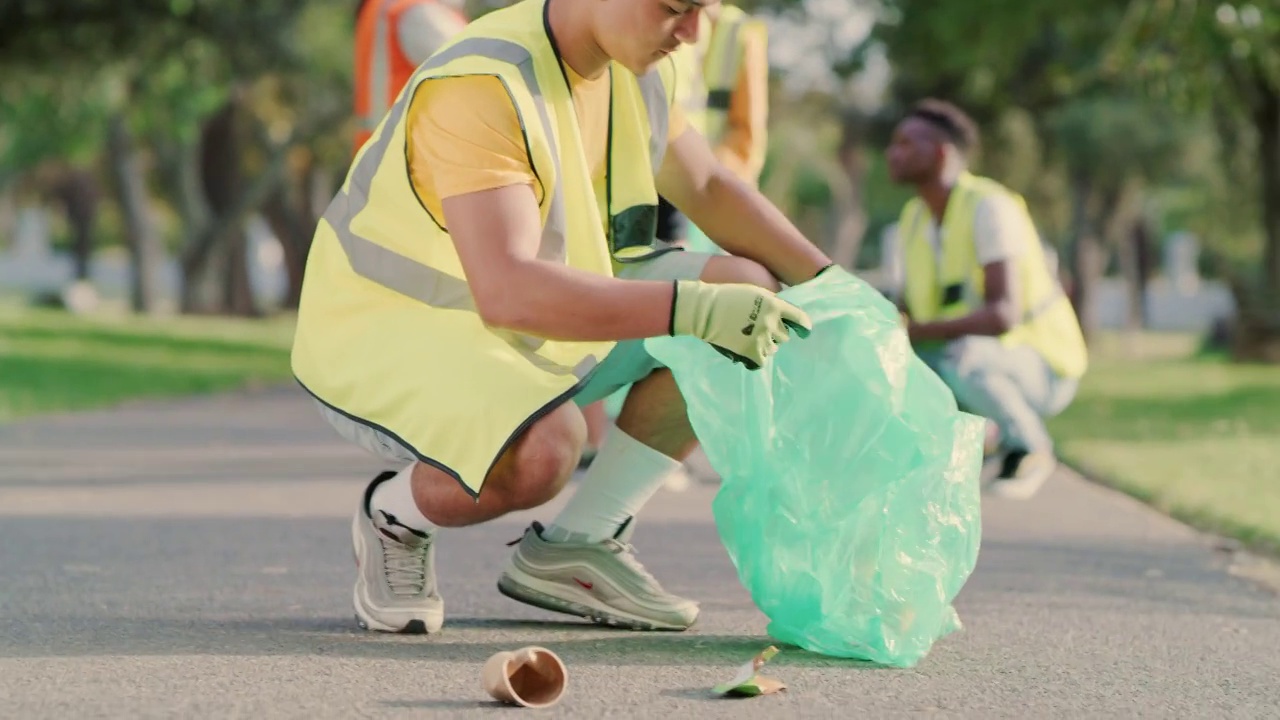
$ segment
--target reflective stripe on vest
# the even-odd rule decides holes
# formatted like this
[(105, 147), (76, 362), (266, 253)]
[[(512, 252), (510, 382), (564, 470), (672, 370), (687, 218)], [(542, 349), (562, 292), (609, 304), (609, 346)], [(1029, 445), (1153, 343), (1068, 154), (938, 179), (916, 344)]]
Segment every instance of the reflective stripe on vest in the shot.
[[(401, 255), (357, 235), (351, 230), (350, 222), (364, 207), (369, 187), (388, 148), (392, 133), (382, 131), (358, 160), (351, 176), (350, 192), (343, 191), (338, 194), (345, 204), (335, 202), (323, 216), (334, 229), (356, 273), (374, 282), (435, 307), (475, 310), (474, 300), (465, 282)], [(517, 65), (532, 94), (552, 149), (552, 156), (559, 176), (559, 157), (546, 108), (526, 49), (513, 42), (487, 38), (473, 38), (462, 41), (440, 52), (423, 66), (427, 70), (434, 69), (465, 55), (480, 55)], [(562, 196), (558, 185), (552, 189), (547, 221), (543, 230), (538, 255), (541, 260), (564, 260), (566, 222)], [(403, 93), (388, 115), (386, 126), (394, 124), (407, 109), (411, 94)], [(357, 193), (358, 202), (352, 202), (350, 193)]]
[[(369, 280), (435, 307), (475, 310), (474, 300), (465, 282), (408, 258), (358, 235), (351, 230), (350, 220), (364, 208), (368, 190), (389, 144), (391, 133), (383, 131), (357, 161), (351, 176), (350, 191), (342, 189), (323, 217), (333, 228), (355, 272)], [(465, 55), (479, 55), (518, 66), (532, 95), (548, 140), (558, 177), (560, 173), (560, 159), (550, 121), (528, 50), (513, 42), (487, 38), (472, 38), (461, 41), (437, 54), (422, 67), (427, 70), (435, 69)], [(665, 90), (657, 73), (652, 71), (639, 79), (651, 127), (650, 150), (652, 170), (656, 175), (664, 157), (668, 122)], [(552, 190), (548, 218), (542, 234), (538, 259), (563, 261), (565, 257), (565, 215), (562, 194), (558, 183)], [(391, 109), (386, 126), (394, 124), (405, 111), (410, 98), (406, 92)]]
[[(350, 221), (365, 208), (370, 187), (388, 148), (392, 134), (389, 130), (407, 110), (412, 93), (402, 93), (381, 125), (388, 130), (378, 133), (355, 163), (348, 188), (341, 189), (322, 217), (334, 230), (354, 272), (365, 279), (431, 306), (440, 308), (476, 311), (476, 303), (466, 282), (407, 257), (355, 233)], [(543, 229), (537, 258), (548, 261), (565, 262), (566, 221), (564, 203), (560, 185), (560, 157), (551, 123), (528, 50), (517, 43), (494, 38), (471, 38), (462, 40), (436, 54), (421, 68), (427, 71), (438, 68), (462, 56), (477, 55), (517, 66), (532, 96), (548, 141), (557, 177), (556, 187), (551, 188), (547, 220)], [(638, 79), (648, 115), (651, 131), (649, 146), (652, 170), (656, 175), (665, 154), (668, 118), (665, 90), (658, 72), (651, 72)], [(530, 353), (525, 356), (540, 366), (558, 373), (571, 372), (578, 374), (582, 369), (567, 370), (559, 366), (550, 367), (544, 359)], [(531, 352), (546, 343), (545, 339), (524, 335), (516, 335)]]

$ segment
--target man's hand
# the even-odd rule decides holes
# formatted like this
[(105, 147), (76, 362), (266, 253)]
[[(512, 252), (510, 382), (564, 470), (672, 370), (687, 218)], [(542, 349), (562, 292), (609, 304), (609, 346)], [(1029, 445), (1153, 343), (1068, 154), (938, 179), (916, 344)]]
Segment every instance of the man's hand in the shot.
[(679, 281), (674, 283), (670, 335), (693, 335), (709, 343), (718, 351), (735, 362), (740, 362), (751, 370), (756, 370), (790, 338), (789, 328), (802, 338), (807, 337), (812, 328), (812, 322), (802, 310), (784, 301), (767, 289), (747, 284), (713, 284), (696, 281)]
[(908, 334), (911, 342), (936, 341), (947, 341), (970, 335), (997, 336), (1004, 334), (1017, 325), (1021, 311), (1017, 300), (1020, 290), (1012, 262), (996, 261), (984, 266), (985, 303), (971, 314), (953, 319), (919, 323), (908, 322)]

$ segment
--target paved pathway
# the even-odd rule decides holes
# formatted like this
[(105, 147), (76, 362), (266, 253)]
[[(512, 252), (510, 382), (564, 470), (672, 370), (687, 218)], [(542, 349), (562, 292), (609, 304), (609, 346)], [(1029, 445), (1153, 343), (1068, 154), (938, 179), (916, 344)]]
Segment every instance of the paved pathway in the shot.
[(708, 689), (767, 643), (764, 620), (737, 581), (710, 521), (714, 486), (696, 484), (685, 493), (663, 492), (650, 507), (635, 540), (647, 565), (670, 589), (702, 600), (700, 626), (685, 634), (638, 634), (597, 629), (511, 602), (493, 588), (508, 547), (533, 513), (449, 534), (441, 541), (441, 579), (448, 610), (447, 631), (437, 637), (391, 637), (359, 632), (351, 622), (349, 516), (363, 481), (378, 465), (337, 439), (292, 390), (135, 406), (111, 412), (61, 416), (0, 429), (0, 715), (17, 718), (166, 717), (403, 717), (510, 712), (487, 701), (477, 681), (481, 662), (497, 650), (538, 642), (560, 652), (570, 668), (571, 692), (550, 715), (657, 717), (1280, 717), (1280, 605), (1275, 596), (1227, 572), (1228, 556), (1176, 523), (1063, 471), (1031, 502), (988, 501), (980, 565), (957, 603), (967, 630), (943, 641), (915, 670), (863, 669), (801, 652), (783, 653), (769, 667), (791, 687), (782, 695), (738, 701), (710, 699)]

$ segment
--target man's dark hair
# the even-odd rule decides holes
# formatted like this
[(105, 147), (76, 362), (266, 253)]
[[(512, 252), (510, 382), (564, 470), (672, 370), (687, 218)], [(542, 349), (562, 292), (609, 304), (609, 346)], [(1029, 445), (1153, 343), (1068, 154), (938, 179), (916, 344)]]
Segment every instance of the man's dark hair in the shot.
[(945, 101), (930, 98), (918, 102), (907, 116), (921, 119), (939, 129), (963, 154), (968, 155), (977, 148), (979, 141), (979, 133), (976, 123), (956, 105)]

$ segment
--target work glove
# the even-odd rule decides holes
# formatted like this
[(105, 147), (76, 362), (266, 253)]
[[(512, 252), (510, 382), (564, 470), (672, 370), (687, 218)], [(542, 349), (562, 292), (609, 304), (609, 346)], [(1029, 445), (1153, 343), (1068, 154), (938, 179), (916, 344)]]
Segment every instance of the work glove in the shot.
[(808, 337), (813, 323), (802, 310), (788, 303), (769, 290), (749, 284), (715, 284), (698, 281), (676, 281), (674, 285), (670, 335), (691, 335), (708, 343), (720, 353), (736, 363), (742, 363), (750, 370), (757, 370), (777, 349), (780, 344), (790, 339), (790, 329), (802, 338)]

